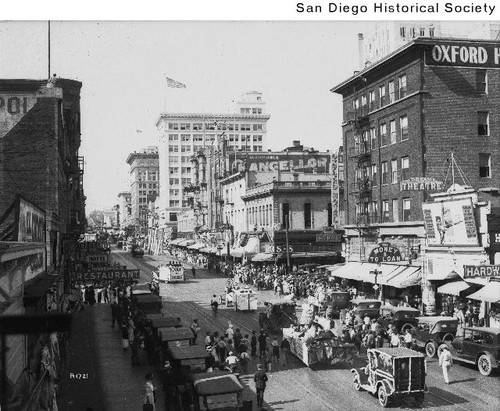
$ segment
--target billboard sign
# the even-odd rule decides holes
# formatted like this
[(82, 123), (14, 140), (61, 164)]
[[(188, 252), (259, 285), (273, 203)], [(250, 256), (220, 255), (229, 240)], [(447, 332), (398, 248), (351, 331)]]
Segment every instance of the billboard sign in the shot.
[(45, 242), (45, 212), (28, 201), (21, 197), (20, 196), (19, 201), (17, 227), (18, 225), (17, 236), (17, 241), (24, 242)]
[(428, 66), (447, 66), (479, 68), (500, 68), (500, 46), (492, 44), (484, 44), (480, 45), (462, 41), (444, 43), (439, 42), (426, 48), (425, 51), (425, 64)]
[(422, 206), (424, 218), (424, 224), (428, 241), (428, 245), (434, 245), (438, 246), (443, 245), (464, 245), (479, 246), (479, 242), (472, 201), (469, 197), (468, 199), (450, 200), (432, 203), (427, 203)]
[(300, 153), (282, 153), (258, 155), (247, 155), (242, 158), (236, 158), (232, 161), (230, 169), (239, 172), (243, 172), (247, 171), (254, 172), (275, 172), (273, 171), (286, 172), (315, 173), (330, 173), (330, 156), (317, 153)]

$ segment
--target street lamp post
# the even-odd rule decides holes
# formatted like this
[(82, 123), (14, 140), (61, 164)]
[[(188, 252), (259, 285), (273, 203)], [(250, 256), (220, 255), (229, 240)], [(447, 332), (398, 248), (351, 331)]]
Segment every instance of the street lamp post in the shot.
[(370, 271), (370, 275), (371, 274), (375, 275), (375, 282), (373, 286), (373, 288), (377, 294), (381, 297), (381, 292), (380, 294), (378, 290), (382, 288), (377, 284), (377, 278), (379, 274), (382, 274), (382, 271), (375, 268), (375, 269)]

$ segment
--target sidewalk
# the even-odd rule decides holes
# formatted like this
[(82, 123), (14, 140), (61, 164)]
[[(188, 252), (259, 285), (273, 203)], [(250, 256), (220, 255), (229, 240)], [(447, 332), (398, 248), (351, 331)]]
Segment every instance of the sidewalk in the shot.
[[(68, 350), (68, 359), (65, 372), (61, 379), (61, 392), (59, 402), (59, 409), (66, 411), (85, 411), (87, 407), (91, 407), (93, 411), (113, 411), (142, 410), (144, 396), (145, 374), (151, 372), (155, 375), (154, 367), (145, 365), (137, 366), (132, 366), (130, 348), (126, 351), (122, 350), (120, 329), (115, 325), (115, 330), (111, 330), (111, 312), (109, 304), (97, 304), (93, 307), (86, 306), (83, 312), (76, 313), (73, 319), (74, 324), (70, 338)], [(157, 389), (157, 409), (162, 409), (164, 398), (161, 383), (157, 377), (152, 380)], [(70, 378), (70, 373), (88, 373), (88, 379), (82, 379)]]

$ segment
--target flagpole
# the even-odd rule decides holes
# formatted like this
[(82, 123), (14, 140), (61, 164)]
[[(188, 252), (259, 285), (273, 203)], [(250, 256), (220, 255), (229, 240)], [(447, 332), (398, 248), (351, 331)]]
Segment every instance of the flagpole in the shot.
[(51, 36), (50, 29), (50, 19), (48, 22), (48, 74), (47, 78), (50, 79), (51, 77), (51, 43), (50, 45), (51, 41), (50, 34)]

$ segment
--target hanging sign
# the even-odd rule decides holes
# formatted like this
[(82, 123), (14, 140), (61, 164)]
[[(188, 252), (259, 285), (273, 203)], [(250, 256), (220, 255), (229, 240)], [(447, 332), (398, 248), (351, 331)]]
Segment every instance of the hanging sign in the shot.
[(122, 280), (127, 279), (134, 280), (139, 279), (140, 271), (136, 269), (134, 270), (127, 269), (123, 270), (109, 269), (108, 270), (98, 271), (78, 272), (73, 274), (73, 280), (80, 281), (99, 281), (118, 280)]
[(396, 247), (390, 245), (390, 243), (381, 243), (371, 251), (367, 262), (373, 263), (392, 262), (398, 262), (402, 260), (400, 250)]

